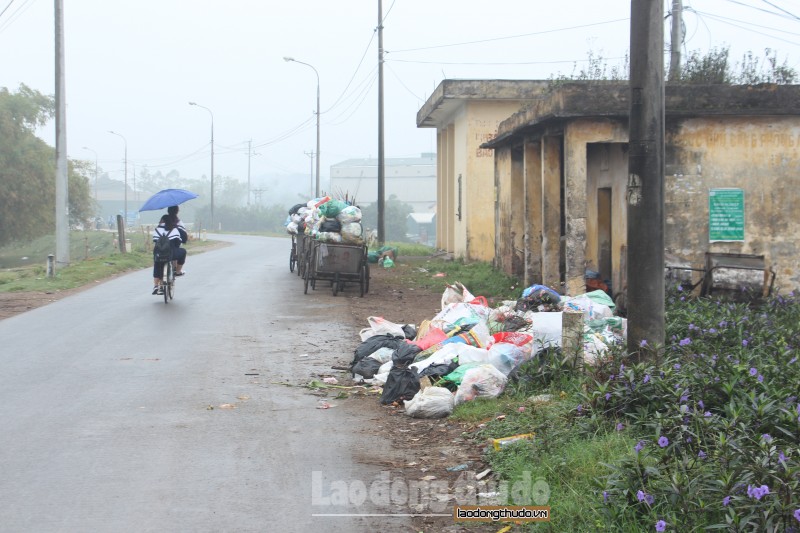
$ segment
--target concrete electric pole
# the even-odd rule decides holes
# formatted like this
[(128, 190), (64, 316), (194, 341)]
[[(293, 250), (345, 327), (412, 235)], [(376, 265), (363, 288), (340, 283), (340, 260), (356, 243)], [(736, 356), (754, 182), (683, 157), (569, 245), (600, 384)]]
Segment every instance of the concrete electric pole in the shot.
[(628, 352), (638, 353), (644, 343), (652, 347), (663, 347), (665, 334), (664, 315), (665, 292), (664, 269), (664, 83), (663, 55), (664, 11), (662, 0), (631, 0), (630, 48), (631, 52), (629, 141), (629, 177), (627, 189), (627, 238), (628, 242), (627, 275)]

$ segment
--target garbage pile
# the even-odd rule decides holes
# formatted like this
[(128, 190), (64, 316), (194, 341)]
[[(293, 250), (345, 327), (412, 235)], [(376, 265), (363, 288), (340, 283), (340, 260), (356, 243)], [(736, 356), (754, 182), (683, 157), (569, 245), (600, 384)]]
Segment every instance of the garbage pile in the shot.
[[(473, 295), (462, 283), (448, 284), (442, 296), (440, 313), (418, 326), (396, 324), (379, 317), (368, 317), (369, 326), (360, 331), (361, 342), (355, 350), (350, 369), (354, 379), (382, 386), (381, 404), (404, 403), (406, 415), (421, 418), (449, 417), (455, 405), (481, 397), (497, 397), (502, 393), (512, 372), (545, 350), (561, 349), (568, 322), (578, 324), (584, 363), (593, 364), (604, 357), (610, 344), (626, 342), (627, 320), (614, 315), (615, 304), (604, 291), (598, 290), (572, 297), (563, 297), (555, 291), (542, 285), (527, 287), (517, 301), (505, 301), (497, 307), (490, 308), (485, 297)], [(564, 314), (571, 314), (568, 321), (564, 319)]]
[(363, 228), (361, 224), (362, 214), (360, 208), (346, 201), (325, 196), (320, 198), (311, 199), (305, 204), (296, 204), (290, 210), (285, 224), (288, 234), (303, 234), (308, 235), (321, 242), (363, 245), (364, 241)]

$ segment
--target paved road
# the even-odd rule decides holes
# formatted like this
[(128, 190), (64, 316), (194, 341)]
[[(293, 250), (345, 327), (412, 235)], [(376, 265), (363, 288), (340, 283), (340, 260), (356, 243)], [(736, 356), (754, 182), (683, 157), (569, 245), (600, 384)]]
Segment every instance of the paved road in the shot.
[(335, 489), (345, 487), (359, 501), (359, 479), (369, 488), (381, 467), (356, 464), (354, 457), (391, 455), (388, 442), (374, 435), (366, 420), (358, 418), (356, 401), (342, 401), (334, 409), (316, 409), (319, 399), (302, 389), (274, 384), (278, 381), (302, 382), (330, 367), (334, 354), (351, 354), (357, 333), (338, 324), (337, 314), (345, 311), (345, 299), (326, 290), (303, 296), (301, 280), (288, 271), (289, 240), (225, 235), (235, 245), (188, 257), (186, 277), (179, 279), (175, 300), (168, 305), (150, 293), (152, 280), (149, 269), (120, 277), (68, 298), (0, 322), (0, 530), (40, 532), (63, 531), (407, 531), (409, 519), (394, 517), (314, 517), (318, 514), (357, 514), (394, 512), (385, 506), (351, 505)]

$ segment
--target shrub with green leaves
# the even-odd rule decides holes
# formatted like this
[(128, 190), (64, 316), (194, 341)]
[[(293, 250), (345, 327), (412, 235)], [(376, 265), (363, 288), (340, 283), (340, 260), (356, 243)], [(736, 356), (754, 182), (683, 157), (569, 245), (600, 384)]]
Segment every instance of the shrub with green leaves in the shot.
[(627, 361), (622, 351), (596, 369), (575, 411), (579, 425), (587, 435), (607, 426), (629, 434), (636, 443), (627, 456), (608, 464), (609, 475), (602, 480), (594, 503), (610, 530), (625, 529), (688, 531), (719, 529), (731, 531), (800, 531), (800, 350), (800, 299), (795, 295), (773, 297), (761, 305), (745, 305), (712, 298), (692, 299), (677, 291), (669, 294), (667, 314), (667, 344), (659, 363)]

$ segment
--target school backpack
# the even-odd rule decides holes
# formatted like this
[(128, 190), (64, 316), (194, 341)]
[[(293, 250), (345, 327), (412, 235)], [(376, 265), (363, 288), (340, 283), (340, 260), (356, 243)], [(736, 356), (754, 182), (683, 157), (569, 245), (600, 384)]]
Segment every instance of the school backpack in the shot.
[(153, 252), (154, 256), (154, 261), (159, 262), (164, 262), (172, 260), (172, 247), (169, 236), (169, 232), (165, 231), (160, 235), (154, 244)]

